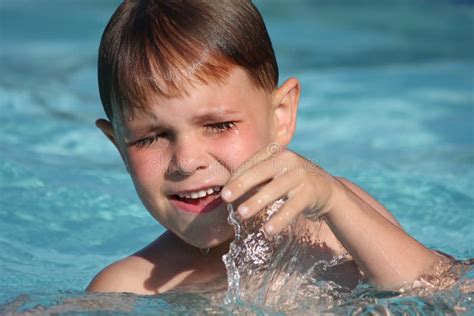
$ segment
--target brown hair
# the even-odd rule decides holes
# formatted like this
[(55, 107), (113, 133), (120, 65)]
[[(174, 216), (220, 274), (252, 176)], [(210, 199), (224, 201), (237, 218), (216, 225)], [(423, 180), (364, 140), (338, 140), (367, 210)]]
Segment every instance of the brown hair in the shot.
[(98, 67), (99, 94), (107, 116), (111, 121), (113, 117), (113, 105), (119, 108), (121, 117), (125, 107), (132, 110), (137, 107), (144, 107), (149, 95), (156, 94), (166, 97), (178, 97), (185, 93), (183, 86), (185, 82), (196, 82), (207, 83), (210, 79), (220, 83), (226, 78), (232, 65), (243, 67), (256, 87), (271, 91), (275, 88), (278, 82), (278, 68), (271, 42), (261, 15), (250, 0), (125, 0), (114, 13), (103, 34), (99, 50)]

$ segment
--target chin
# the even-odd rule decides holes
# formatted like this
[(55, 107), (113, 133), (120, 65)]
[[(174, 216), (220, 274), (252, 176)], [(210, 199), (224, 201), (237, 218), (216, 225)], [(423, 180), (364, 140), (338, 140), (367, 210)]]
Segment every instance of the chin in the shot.
[(192, 236), (187, 236), (184, 238), (182, 238), (185, 242), (195, 247), (200, 248), (212, 248), (220, 245), (224, 243), (234, 237), (234, 230), (230, 227), (227, 232), (222, 232), (219, 234), (204, 236), (198, 236), (200, 237)]

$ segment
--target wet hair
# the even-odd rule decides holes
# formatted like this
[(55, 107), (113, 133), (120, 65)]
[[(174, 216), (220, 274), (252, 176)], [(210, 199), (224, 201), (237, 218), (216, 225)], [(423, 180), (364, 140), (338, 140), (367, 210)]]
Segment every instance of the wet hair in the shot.
[(261, 15), (250, 0), (126, 0), (120, 5), (111, 18), (103, 33), (99, 50), (98, 65), (98, 76), (100, 96), (107, 117), (112, 121), (116, 113), (122, 118), (124, 109), (133, 111), (138, 108), (145, 108), (150, 95), (168, 98), (179, 97), (187, 93), (184, 88), (186, 84), (217, 82), (224, 82), (233, 66), (238, 66), (245, 70), (251, 81), (257, 88), (272, 91), (278, 84), (278, 69), (272, 44)]

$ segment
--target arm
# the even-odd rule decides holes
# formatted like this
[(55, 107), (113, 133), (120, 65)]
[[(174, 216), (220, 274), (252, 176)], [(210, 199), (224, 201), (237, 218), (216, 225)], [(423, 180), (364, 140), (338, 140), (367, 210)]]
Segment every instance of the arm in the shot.
[(300, 214), (304, 214), (310, 220), (324, 219), (336, 237), (353, 257), (360, 269), (380, 288), (397, 288), (405, 283), (413, 281), (424, 274), (429, 274), (431, 268), (444, 259), (428, 249), (404, 232), (398, 223), (384, 207), (359, 187), (346, 180), (334, 177), (318, 166), (289, 150), (282, 150), (275, 153), (269, 150), (262, 150), (254, 155), (249, 164), (243, 164), (233, 175), (221, 192), (223, 199), (227, 202), (234, 202), (254, 187), (259, 186), (259, 190), (249, 198), (241, 203), (237, 209), (243, 219), (251, 218), (264, 206), (286, 194), (288, 198), (284, 206), (265, 223), (264, 230), (269, 235), (278, 234)]
[(404, 232), (396, 221), (383, 206), (372, 198), (359, 187), (345, 179), (337, 179), (339, 183), (337, 187), (331, 208), (323, 218), (336, 236), (352, 256), (357, 264), (372, 281), (381, 288), (392, 288), (401, 286), (403, 283), (414, 280), (423, 274), (429, 273), (431, 267), (443, 259)]
[(357, 196), (373, 208), (388, 220), (392, 223), (398, 227), (402, 228), (400, 224), (394, 216), (379, 202), (370, 195), (364, 190), (357, 185), (350, 181), (344, 178), (340, 177), (335, 178), (341, 183), (348, 189)]

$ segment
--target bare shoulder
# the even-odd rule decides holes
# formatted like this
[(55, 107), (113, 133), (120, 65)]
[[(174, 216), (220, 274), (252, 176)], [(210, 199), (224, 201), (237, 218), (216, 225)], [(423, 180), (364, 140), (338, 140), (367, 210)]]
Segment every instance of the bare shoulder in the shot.
[(133, 255), (111, 264), (98, 273), (91, 282), (85, 291), (94, 292), (125, 292), (141, 294), (153, 294), (153, 292), (147, 290), (144, 285), (146, 278), (146, 274), (153, 269), (150, 264), (141, 258)]
[(168, 262), (174, 262), (175, 252), (166, 250), (173, 249), (173, 238), (170, 238), (169, 234), (165, 233), (146, 247), (135, 253), (123, 259), (111, 264), (98, 273), (90, 283), (86, 290), (92, 292), (125, 292), (148, 295), (163, 292), (167, 290), (166, 282), (156, 282), (162, 280), (172, 280), (175, 273)]
[(384, 206), (358, 185), (344, 178), (340, 177), (335, 178), (347, 188), (377, 211), (395, 225), (401, 228), (400, 223), (396, 219)]

